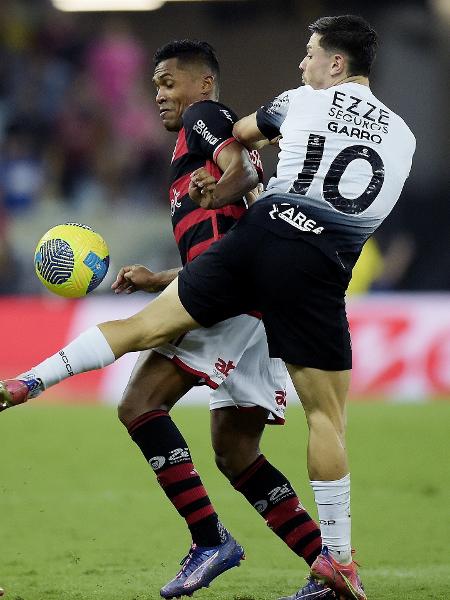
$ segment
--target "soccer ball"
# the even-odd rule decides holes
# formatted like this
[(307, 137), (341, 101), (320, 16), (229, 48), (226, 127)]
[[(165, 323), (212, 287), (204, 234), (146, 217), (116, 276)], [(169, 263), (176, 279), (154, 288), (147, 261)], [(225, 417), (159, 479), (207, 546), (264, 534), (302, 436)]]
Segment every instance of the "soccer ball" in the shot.
[(45, 287), (56, 294), (64, 297), (77, 298), (84, 296), (96, 288), (106, 275), (109, 265), (109, 250), (103, 238), (90, 227), (86, 225), (75, 223), (65, 223), (51, 228), (39, 241), (36, 248), (34, 260), (36, 274)]

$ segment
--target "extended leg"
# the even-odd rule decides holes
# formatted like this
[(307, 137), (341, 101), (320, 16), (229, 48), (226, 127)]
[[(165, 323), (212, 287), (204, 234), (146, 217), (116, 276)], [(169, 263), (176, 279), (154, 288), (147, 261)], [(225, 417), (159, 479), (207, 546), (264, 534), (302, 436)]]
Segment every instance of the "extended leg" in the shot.
[(192, 329), (199, 327), (198, 323), (193, 319), (185, 309), (179, 299), (178, 292), (178, 282), (176, 278), (160, 295), (139, 312), (128, 319), (112, 321), (103, 323), (98, 326), (106, 339), (116, 359), (129, 351), (140, 351), (161, 345)]
[(185, 310), (178, 297), (177, 280), (174, 280), (162, 294), (137, 314), (127, 319), (107, 322), (87, 330), (66, 346), (50, 357), (15, 379), (0, 382), (0, 411), (25, 401), (36, 396), (44, 390), (67, 378), (83, 372), (101, 368), (110, 364), (127, 352), (143, 350), (160, 345), (191, 329), (199, 326)]

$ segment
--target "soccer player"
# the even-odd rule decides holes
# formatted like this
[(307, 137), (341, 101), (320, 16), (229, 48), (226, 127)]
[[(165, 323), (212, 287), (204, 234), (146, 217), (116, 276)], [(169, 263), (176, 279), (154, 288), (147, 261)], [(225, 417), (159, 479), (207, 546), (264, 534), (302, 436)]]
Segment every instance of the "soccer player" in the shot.
[[(166, 599), (190, 593), (208, 584), (220, 573), (238, 564), (243, 556), (243, 549), (223, 527), (194, 466), (187, 443), (168, 412), (184, 394), (195, 385), (204, 382), (211, 387), (211, 409), (212, 439), (218, 466), (231, 482), (261, 514), (271, 528), (300, 556), (310, 565), (321, 550), (320, 530), (301, 505), (289, 481), (261, 455), (259, 444), (268, 416), (275, 422), (284, 421), (286, 370), (282, 360), (269, 358), (265, 331), (259, 316), (246, 314), (229, 319), (210, 328), (184, 333), (175, 340), (140, 356), (119, 407), (119, 417), (153, 469), (166, 495), (186, 522), (192, 537), (193, 545), (181, 570), (160, 592)], [(155, 69), (153, 78), (157, 91), (156, 100), (164, 127), (178, 134), (171, 165), (170, 203), (173, 228), (183, 265), (195, 259), (225, 233), (247, 211), (243, 195), (258, 184), (258, 176), (250, 158), (260, 172), (259, 152), (249, 152), (231, 136), (237, 118), (233, 111), (219, 102), (219, 66), (212, 48), (207, 43), (185, 40), (166, 44), (154, 56)], [(154, 273), (139, 264), (121, 268), (112, 288), (118, 293), (130, 293), (138, 289), (153, 292), (161, 291), (175, 279), (180, 269)], [(198, 203), (190, 199), (188, 192), (192, 173), (201, 167), (211, 176), (215, 192), (215, 211), (199, 207), (203, 200), (200, 186), (191, 191)], [(53, 380), (45, 366), (35, 368), (32, 379), (41, 378), (47, 387)], [(41, 389), (38, 385), (32, 396)]]
[[(154, 347), (200, 325), (206, 327), (256, 307), (262, 311), (271, 356), (283, 358), (302, 403), (309, 428), (307, 463), (319, 515), (323, 546), (322, 551), (311, 567), (311, 595), (303, 588), (288, 599), (319, 598), (332, 589), (338, 597), (367, 600), (353, 560), (350, 539), (350, 479), (345, 440), (345, 407), (350, 379), (351, 349), (345, 306), (345, 293), (353, 267), (364, 243), (393, 209), (409, 174), (416, 140), (404, 121), (377, 98), (369, 88), (369, 74), (377, 46), (377, 34), (363, 18), (349, 15), (320, 18), (310, 26), (311, 33), (306, 56), (299, 65), (305, 86), (285, 92), (234, 126), (235, 137), (250, 147), (282, 135), (277, 173), (270, 181), (268, 189), (225, 236), (184, 268), (159, 297), (130, 319), (103, 323), (78, 337), (62, 351), (76, 373), (104, 366), (127, 352)], [(216, 207), (216, 189), (210, 173), (200, 170), (192, 174), (190, 188), (192, 197), (197, 198), (195, 187), (202, 190), (202, 206)], [(26, 381), (12, 380), (4, 382), (1, 395), (6, 406), (23, 401), (30, 392)], [(54, 356), (52, 369), (54, 382), (68, 375)]]

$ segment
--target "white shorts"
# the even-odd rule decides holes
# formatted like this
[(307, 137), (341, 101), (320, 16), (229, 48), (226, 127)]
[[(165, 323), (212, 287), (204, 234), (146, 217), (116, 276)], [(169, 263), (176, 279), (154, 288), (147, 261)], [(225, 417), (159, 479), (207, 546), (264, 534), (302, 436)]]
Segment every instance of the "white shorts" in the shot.
[(285, 365), (281, 359), (269, 357), (265, 329), (260, 319), (249, 315), (241, 315), (216, 324), (209, 328), (201, 328), (188, 332), (170, 344), (166, 344), (153, 349), (157, 352), (171, 359), (181, 368), (198, 376), (200, 384), (206, 384), (211, 388), (210, 399), (210, 409), (234, 406), (245, 408), (260, 406), (269, 410), (269, 422), (284, 423), (286, 402), (286, 387), (287, 373)]

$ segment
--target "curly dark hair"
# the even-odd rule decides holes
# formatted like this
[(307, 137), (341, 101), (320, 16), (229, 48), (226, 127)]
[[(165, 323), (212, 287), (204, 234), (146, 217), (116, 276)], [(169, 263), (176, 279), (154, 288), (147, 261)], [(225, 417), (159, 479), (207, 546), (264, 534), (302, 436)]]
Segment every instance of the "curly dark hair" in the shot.
[(309, 30), (313, 33), (320, 35), (320, 46), (327, 51), (341, 51), (347, 55), (349, 62), (349, 75), (369, 75), (371, 67), (376, 55), (377, 45), (377, 33), (366, 20), (359, 16), (353, 15), (343, 15), (341, 16), (330, 16), (320, 18), (309, 25)]

